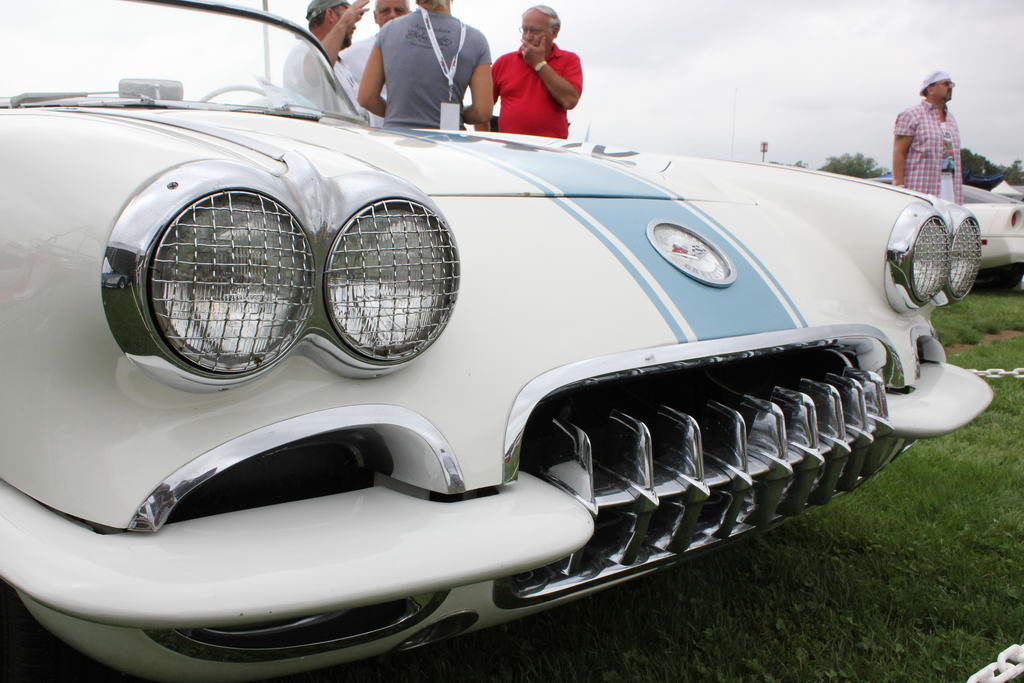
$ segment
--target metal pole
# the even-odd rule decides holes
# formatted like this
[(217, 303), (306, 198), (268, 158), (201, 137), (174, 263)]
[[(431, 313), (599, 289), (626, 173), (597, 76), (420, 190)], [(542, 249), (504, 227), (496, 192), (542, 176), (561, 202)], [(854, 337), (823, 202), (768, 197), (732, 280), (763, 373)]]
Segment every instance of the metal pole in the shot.
[(736, 158), (734, 154), (735, 140), (736, 115), (738, 92), (738, 87), (734, 89), (734, 99), (732, 117), (732, 132), (731, 136), (730, 159)]
[[(271, 78), (270, 55), (269, 36), (268, 26), (264, 24), (263, 27), (264, 51), (265, 73), (265, 78), (269, 81)], [(262, 0), (262, 7), (264, 12), (269, 12), (269, 0)]]

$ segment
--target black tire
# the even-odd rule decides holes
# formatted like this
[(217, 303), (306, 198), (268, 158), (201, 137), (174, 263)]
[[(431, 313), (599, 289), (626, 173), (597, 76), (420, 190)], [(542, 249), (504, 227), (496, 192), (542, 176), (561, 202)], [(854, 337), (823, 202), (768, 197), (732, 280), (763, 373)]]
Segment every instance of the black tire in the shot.
[(128, 682), (129, 678), (111, 670), (77, 652), (46, 631), (29, 613), (14, 590), (0, 580), (0, 683), (22, 683), (91, 682), (104, 683), (113, 681)]
[(976, 286), (980, 288), (1003, 289), (1011, 289), (1019, 285), (1024, 277), (1024, 263), (1017, 263), (1001, 267), (988, 269), (980, 271), (976, 280)]

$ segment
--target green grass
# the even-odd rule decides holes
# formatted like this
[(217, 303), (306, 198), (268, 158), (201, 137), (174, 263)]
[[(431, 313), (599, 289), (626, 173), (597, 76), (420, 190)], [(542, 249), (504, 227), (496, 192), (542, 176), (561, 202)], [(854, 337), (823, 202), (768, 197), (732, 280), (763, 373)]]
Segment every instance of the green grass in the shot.
[[(584, 681), (591, 683), (666, 681), (964, 681), (1011, 644), (1024, 642), (1024, 460), (1021, 417), (1024, 412), (1024, 379), (990, 380), (996, 396), (991, 408), (970, 426), (945, 438), (918, 443), (862, 488), (769, 533), (676, 568), (633, 581), (542, 614), (423, 648), (289, 679), (322, 683), (329, 681)], [(1022, 325), (1013, 309), (1024, 304), (1021, 292), (974, 296), (936, 317), (945, 339)], [(1024, 367), (1024, 337), (970, 349), (949, 359), (964, 367)]]
[(947, 345), (962, 344), (975, 344), (981, 341), (983, 335), (996, 333), (1006, 330), (1024, 330), (1024, 290), (981, 290), (973, 292), (959, 303), (942, 307), (933, 312), (932, 320), (939, 331), (943, 343)]

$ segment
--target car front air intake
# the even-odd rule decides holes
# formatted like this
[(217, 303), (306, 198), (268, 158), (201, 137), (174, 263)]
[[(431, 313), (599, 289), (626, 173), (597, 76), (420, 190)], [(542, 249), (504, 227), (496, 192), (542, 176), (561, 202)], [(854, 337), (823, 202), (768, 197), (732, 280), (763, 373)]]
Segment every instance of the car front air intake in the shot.
[[(566, 594), (690, 558), (754, 530), (771, 528), (785, 518), (830, 501), (837, 494), (853, 490), (909, 445), (892, 434), (878, 351), (864, 354), (864, 341), (830, 337), (632, 368), (571, 382), (547, 393), (528, 414), (518, 452), (521, 470), (539, 476), (573, 496), (593, 514), (595, 531), (587, 545), (561, 561), (497, 582), (494, 597), (500, 606), (512, 608), (546, 601)], [(861, 366), (872, 357), (871, 368)]]

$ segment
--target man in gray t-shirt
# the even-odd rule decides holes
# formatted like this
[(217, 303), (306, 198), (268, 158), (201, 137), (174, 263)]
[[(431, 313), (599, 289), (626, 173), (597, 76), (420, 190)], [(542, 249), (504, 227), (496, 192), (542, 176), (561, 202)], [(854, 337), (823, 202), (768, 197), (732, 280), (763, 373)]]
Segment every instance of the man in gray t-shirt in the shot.
[[(388, 93), (384, 127), (439, 128), (442, 102), (456, 102), (461, 106), (465, 92), (477, 67), (491, 65), (488, 41), (479, 30), (468, 26), (455, 73), (452, 98), (449, 97), (449, 86), (433, 47), (420, 10), (391, 21), (382, 28), (377, 37), (375, 48), (379, 49), (383, 64), (384, 79)], [(429, 12), (429, 19), (445, 62), (450, 65), (458, 50), (463, 22), (447, 13)]]

